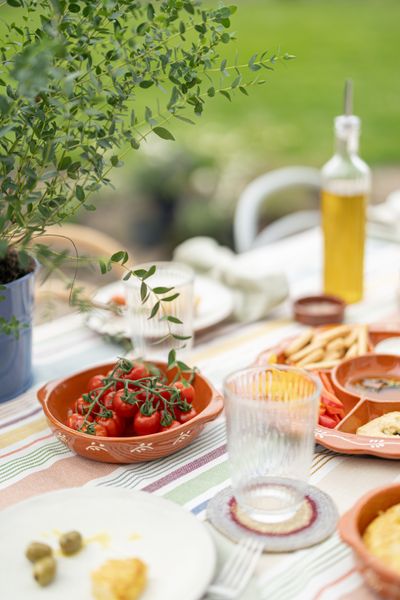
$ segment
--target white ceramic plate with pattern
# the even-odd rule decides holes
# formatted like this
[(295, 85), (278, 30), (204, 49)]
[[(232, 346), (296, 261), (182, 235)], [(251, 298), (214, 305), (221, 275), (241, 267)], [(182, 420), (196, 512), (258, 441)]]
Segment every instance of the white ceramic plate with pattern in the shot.
[[(33, 497), (2, 511), (0, 518), (0, 530), (1, 598), (9, 600), (25, 599), (34, 600), (92, 600), (90, 573), (108, 559), (138, 557), (148, 565), (149, 584), (139, 600), (199, 600), (209, 585), (215, 569), (215, 547), (204, 525), (191, 514), (178, 505), (157, 496), (143, 492), (116, 488), (89, 487), (68, 489)], [(56, 549), (59, 533), (78, 529), (87, 541), (79, 553), (71, 557), (57, 556), (58, 570), (55, 580), (45, 588), (40, 587), (32, 577), (32, 565), (24, 555), (27, 545), (32, 541), (43, 541)]]
[[(194, 286), (195, 307), (194, 324), (194, 331), (198, 332), (221, 322), (232, 314), (234, 306), (234, 296), (230, 289), (219, 282), (207, 277), (198, 275), (195, 279)], [(87, 325), (93, 330), (103, 335), (130, 338), (128, 317), (124, 315), (124, 308), (121, 316), (113, 315), (109, 310), (93, 309), (87, 317)], [(125, 286), (121, 281), (100, 288), (93, 298), (93, 300), (102, 304), (108, 304), (113, 296), (125, 296)]]

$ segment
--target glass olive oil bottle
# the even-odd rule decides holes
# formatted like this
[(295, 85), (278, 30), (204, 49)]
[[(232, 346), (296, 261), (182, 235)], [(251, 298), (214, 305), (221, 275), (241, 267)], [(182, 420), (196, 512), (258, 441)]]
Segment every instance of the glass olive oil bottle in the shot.
[(322, 168), (322, 186), (321, 203), (324, 246), (324, 292), (342, 297), (348, 304), (362, 300), (363, 292), (366, 206), (370, 188), (370, 171), (368, 166), (358, 155), (358, 146), (360, 130), (360, 119), (352, 114), (352, 89), (351, 82), (346, 82), (345, 93), (345, 114), (335, 118), (335, 128), (336, 150), (334, 155)]

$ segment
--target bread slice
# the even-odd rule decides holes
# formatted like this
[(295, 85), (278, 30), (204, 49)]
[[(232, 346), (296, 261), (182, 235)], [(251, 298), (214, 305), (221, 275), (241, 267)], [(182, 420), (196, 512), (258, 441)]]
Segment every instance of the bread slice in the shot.
[(138, 600), (147, 583), (147, 565), (138, 558), (120, 559), (122, 560), (112, 559), (107, 561), (91, 574), (93, 597), (97, 600)]

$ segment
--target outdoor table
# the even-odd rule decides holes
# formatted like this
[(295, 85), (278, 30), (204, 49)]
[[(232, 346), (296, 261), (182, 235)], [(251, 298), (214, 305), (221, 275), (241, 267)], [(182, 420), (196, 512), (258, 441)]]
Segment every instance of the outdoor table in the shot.
[[(83, 315), (71, 315), (36, 327), (34, 333), (35, 384), (29, 391), (12, 401), (0, 405), (0, 509), (37, 494), (69, 487), (87, 486), (104, 487), (114, 486), (148, 491), (174, 501), (204, 521), (208, 501), (220, 490), (229, 485), (229, 465), (227, 460), (224, 416), (209, 424), (190, 446), (164, 459), (129, 465), (106, 464), (85, 459), (73, 454), (50, 431), (36, 397), (36, 391), (41, 383), (116, 357), (122, 354), (121, 348), (107, 342), (86, 327)], [(369, 599), (374, 597), (363, 585), (361, 577), (357, 572), (350, 552), (336, 534), (324, 542), (309, 549), (290, 554), (262, 555), (254, 579), (241, 599), (293, 600)], [(225, 374), (250, 364), (262, 350), (299, 331), (300, 326), (291, 320), (291, 303), (287, 302), (272, 313), (267, 320), (246, 325), (228, 322), (198, 336), (191, 361), (220, 389)], [(400, 480), (399, 462), (371, 457), (339, 455), (317, 445), (309, 481), (331, 495), (341, 514), (368, 490)], [(347, 308), (346, 320), (351, 323), (385, 323), (393, 328), (400, 325), (398, 302), (400, 265), (398, 244), (368, 239), (367, 248), (365, 300)], [(287, 272), (292, 297), (321, 291), (321, 239), (319, 231), (312, 230), (242, 255), (242, 260), (251, 266), (255, 260), (266, 261)], [(207, 525), (216, 541), (220, 560), (224, 560), (234, 545)]]

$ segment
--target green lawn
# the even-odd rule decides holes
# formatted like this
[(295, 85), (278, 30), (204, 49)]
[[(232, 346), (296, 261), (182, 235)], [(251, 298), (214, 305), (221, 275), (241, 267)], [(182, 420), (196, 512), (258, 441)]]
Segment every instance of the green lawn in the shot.
[[(332, 119), (341, 109), (343, 83), (347, 76), (353, 78), (355, 86), (355, 113), (361, 116), (363, 125), (362, 154), (372, 164), (393, 164), (399, 161), (400, 151), (399, 131), (400, 85), (399, 69), (400, 41), (399, 29), (400, 17), (400, 0), (238, 0), (239, 10), (234, 16), (233, 27), (237, 34), (237, 47), (241, 57), (246, 58), (256, 51), (279, 48), (297, 56), (296, 60), (277, 67), (275, 73), (267, 73), (268, 84), (254, 89), (249, 99), (239, 94), (231, 104), (222, 97), (210, 104), (196, 129), (178, 131), (178, 137), (192, 140), (197, 137), (200, 145), (211, 151), (214, 143), (211, 132), (226, 139), (230, 150), (233, 146), (263, 157), (267, 165), (298, 163), (321, 164), (330, 155), (332, 147)], [(229, 48), (230, 55), (234, 57), (234, 48)]]

